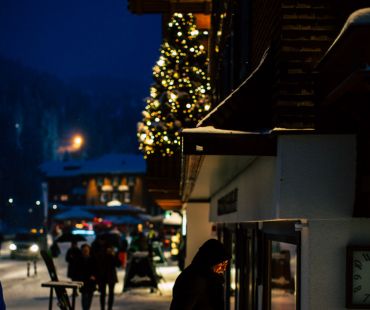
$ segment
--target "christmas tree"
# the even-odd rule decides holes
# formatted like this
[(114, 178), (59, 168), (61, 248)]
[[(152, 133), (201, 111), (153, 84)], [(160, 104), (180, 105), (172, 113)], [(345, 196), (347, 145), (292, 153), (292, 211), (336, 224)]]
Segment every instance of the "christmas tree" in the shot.
[(207, 68), (207, 57), (204, 45), (200, 41), (208, 33), (202, 33), (197, 29), (194, 16), (190, 14), (174, 13), (168, 25), (168, 39), (162, 43), (159, 59), (153, 69), (153, 77), (155, 82), (150, 89), (150, 95), (146, 100), (147, 104), (143, 113), (143, 120), (138, 125), (139, 146), (146, 156), (153, 154), (159, 154), (163, 156), (170, 156), (179, 151), (180, 141), (180, 132), (182, 128), (190, 128), (195, 127), (197, 123), (207, 112), (210, 108), (209, 94), (210, 90), (209, 79), (206, 72)]

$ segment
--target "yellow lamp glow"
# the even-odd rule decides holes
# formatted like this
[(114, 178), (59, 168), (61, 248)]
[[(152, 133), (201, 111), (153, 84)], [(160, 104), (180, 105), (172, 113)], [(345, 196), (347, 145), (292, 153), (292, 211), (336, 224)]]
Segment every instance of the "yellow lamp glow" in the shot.
[(75, 137), (74, 135), (72, 142), (74, 150), (75, 149), (80, 149), (83, 144), (84, 141), (82, 136), (80, 135), (76, 135)]

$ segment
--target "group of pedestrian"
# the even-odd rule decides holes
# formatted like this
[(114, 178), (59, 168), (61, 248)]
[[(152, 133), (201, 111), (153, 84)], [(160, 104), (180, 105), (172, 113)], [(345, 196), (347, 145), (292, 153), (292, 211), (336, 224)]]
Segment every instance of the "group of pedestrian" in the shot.
[[(173, 296), (169, 310), (224, 310), (223, 292), (224, 288), (224, 278), (223, 274), (227, 267), (230, 257), (221, 242), (215, 239), (209, 239), (201, 246), (192, 261), (190, 265), (183, 270), (176, 280), (173, 289)], [(119, 257), (119, 253), (116, 253), (114, 247), (104, 239), (99, 237), (90, 245), (84, 244), (79, 248), (76, 242), (72, 242), (71, 248), (66, 252), (66, 260), (68, 263), (68, 277), (76, 281), (81, 281), (85, 284), (80, 288), (82, 309), (89, 310), (92, 303), (94, 291), (98, 289), (100, 294), (100, 304), (101, 310), (106, 310), (107, 289), (108, 291), (108, 298), (107, 309), (112, 310), (114, 301), (114, 291), (115, 285), (118, 281), (116, 267), (122, 266)], [(136, 241), (137, 250), (142, 250), (143, 243), (142, 232), (139, 231), (133, 238), (134, 244)]]
[(83, 310), (89, 310), (91, 306), (95, 289), (100, 291), (100, 304), (101, 310), (106, 310), (106, 292), (108, 287), (108, 296), (107, 309), (112, 310), (114, 301), (114, 291), (115, 285), (118, 281), (116, 267), (120, 266), (120, 262), (113, 246), (105, 241), (104, 239), (98, 238), (92, 243), (91, 246), (85, 243), (79, 248), (74, 240), (67, 252), (65, 258), (68, 264), (67, 276), (74, 281), (80, 281), (84, 283), (80, 290), (81, 294), (81, 304)]

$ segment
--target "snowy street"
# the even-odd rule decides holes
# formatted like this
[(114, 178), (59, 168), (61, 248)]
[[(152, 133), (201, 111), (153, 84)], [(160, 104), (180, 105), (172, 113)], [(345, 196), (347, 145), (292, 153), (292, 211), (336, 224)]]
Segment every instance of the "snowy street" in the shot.
[[(50, 280), (45, 264), (41, 259), (37, 263), (37, 275), (34, 275), (33, 265), (31, 265), (29, 278), (27, 275), (27, 260), (10, 260), (6, 252), (2, 250), (0, 261), (0, 279), (3, 285), (5, 301), (8, 309), (13, 310), (33, 310), (48, 309), (49, 293), (49, 289), (41, 287), (41, 282), (46, 282)], [(115, 288), (115, 298), (114, 309), (160, 310), (168, 309), (170, 304), (173, 284), (179, 272), (177, 266), (157, 267), (157, 272), (163, 276), (163, 280), (158, 284), (160, 292), (156, 293), (150, 293), (149, 289), (137, 289), (122, 293), (124, 273), (123, 269), (117, 269), (119, 282)], [(64, 254), (69, 244), (61, 244), (62, 253), (58, 258), (54, 260), (60, 280), (67, 280), (66, 273), (67, 266), (64, 260)], [(99, 310), (99, 295), (96, 291), (91, 310)], [(81, 302), (80, 297), (77, 297), (76, 304), (76, 310), (81, 310)], [(54, 300), (53, 309), (57, 309), (56, 300)]]

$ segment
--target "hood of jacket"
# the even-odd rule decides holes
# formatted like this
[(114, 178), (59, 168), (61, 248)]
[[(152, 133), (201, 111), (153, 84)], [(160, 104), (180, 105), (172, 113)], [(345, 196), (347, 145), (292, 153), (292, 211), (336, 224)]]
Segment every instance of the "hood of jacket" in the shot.
[(192, 265), (202, 268), (210, 268), (215, 265), (226, 260), (230, 260), (230, 255), (229, 255), (221, 242), (215, 239), (209, 239), (201, 246), (196, 254), (193, 259)]

